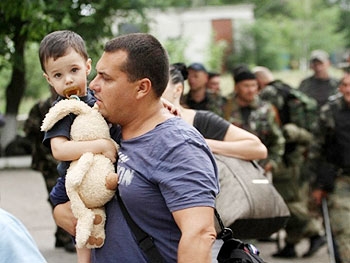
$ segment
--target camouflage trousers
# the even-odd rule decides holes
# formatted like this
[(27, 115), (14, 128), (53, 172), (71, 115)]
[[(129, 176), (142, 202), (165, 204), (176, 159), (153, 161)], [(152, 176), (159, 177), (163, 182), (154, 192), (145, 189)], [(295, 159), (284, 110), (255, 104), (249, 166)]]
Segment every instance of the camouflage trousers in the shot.
[(350, 174), (347, 176), (342, 176), (336, 179), (334, 192), (329, 196), (329, 209), (330, 219), (333, 235), (338, 247), (338, 251), (343, 263), (350, 263)]
[(309, 238), (316, 235), (322, 235), (324, 232), (320, 215), (309, 209), (308, 197), (309, 193), (309, 187), (306, 185), (300, 187), (300, 193), (305, 199), (296, 201), (286, 202), (291, 214), (291, 216), (285, 228), (287, 236), (285, 241), (291, 244), (296, 244), (300, 242), (304, 238)]
[(320, 221), (320, 215), (310, 210), (309, 205), (309, 198), (310, 194), (308, 182), (302, 182), (300, 179), (300, 168), (296, 166), (285, 167), (287, 166), (281, 166), (278, 173), (274, 175), (273, 184), (281, 195), (289, 208), (291, 216), (290, 217), (285, 228), (287, 236), (285, 241), (291, 244), (297, 244), (304, 238), (308, 238), (317, 235), (322, 235), (324, 232), (321, 219)]

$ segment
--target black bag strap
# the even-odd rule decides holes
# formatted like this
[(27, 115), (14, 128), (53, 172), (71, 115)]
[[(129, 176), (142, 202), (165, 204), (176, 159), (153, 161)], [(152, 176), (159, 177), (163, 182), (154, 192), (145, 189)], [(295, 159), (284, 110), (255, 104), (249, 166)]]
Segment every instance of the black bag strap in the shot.
[(160, 253), (154, 244), (153, 239), (150, 235), (143, 231), (134, 221), (131, 217), (126, 208), (122, 200), (118, 191), (116, 193), (120, 207), (125, 218), (130, 228), (134, 234), (137, 240), (137, 242), (139, 246), (147, 256), (149, 262), (154, 263), (160, 263), (164, 262), (164, 261)]
[(217, 220), (219, 224), (221, 231), (216, 238), (221, 239), (224, 241), (229, 240), (231, 238), (233, 238), (233, 233), (231, 229), (224, 226), (224, 225), (221, 218), (219, 213), (218, 212), (216, 208), (214, 208), (214, 213)]
[[(137, 240), (139, 246), (147, 256), (151, 263), (163, 263), (164, 261), (158, 250), (155, 246), (152, 237), (141, 229), (134, 221), (131, 217), (126, 208), (122, 200), (118, 191), (116, 193), (119, 204), (123, 214), (130, 228), (134, 234)], [(223, 240), (226, 245), (224, 247), (232, 247), (232, 242), (234, 241), (238, 243), (234, 245), (238, 247), (244, 244), (238, 240), (233, 239), (233, 231), (229, 228), (225, 227), (220, 216), (218, 212), (215, 207), (214, 212), (215, 216), (220, 226), (221, 230), (222, 231), (218, 234), (218, 238)], [(224, 254), (228, 253), (230, 248), (226, 248)]]

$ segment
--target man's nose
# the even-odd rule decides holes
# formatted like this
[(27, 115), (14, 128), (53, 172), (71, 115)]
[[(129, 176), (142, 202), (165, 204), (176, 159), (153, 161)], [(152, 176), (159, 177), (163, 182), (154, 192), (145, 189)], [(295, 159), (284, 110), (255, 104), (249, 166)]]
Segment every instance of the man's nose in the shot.
[(96, 77), (92, 80), (91, 81), (89, 85), (89, 88), (94, 91), (96, 90)]

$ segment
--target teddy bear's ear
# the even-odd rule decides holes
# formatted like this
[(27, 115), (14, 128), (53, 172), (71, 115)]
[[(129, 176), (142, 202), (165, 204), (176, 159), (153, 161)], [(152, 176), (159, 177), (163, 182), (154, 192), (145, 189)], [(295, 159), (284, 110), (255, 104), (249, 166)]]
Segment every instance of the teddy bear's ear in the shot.
[(91, 109), (87, 104), (82, 101), (75, 100), (73, 99), (65, 99), (58, 102), (53, 106), (52, 106), (47, 114), (46, 114), (41, 127), (41, 131), (47, 131), (51, 129), (54, 125), (57, 122), (62, 119), (66, 116), (72, 113), (76, 115), (85, 114), (91, 111)]

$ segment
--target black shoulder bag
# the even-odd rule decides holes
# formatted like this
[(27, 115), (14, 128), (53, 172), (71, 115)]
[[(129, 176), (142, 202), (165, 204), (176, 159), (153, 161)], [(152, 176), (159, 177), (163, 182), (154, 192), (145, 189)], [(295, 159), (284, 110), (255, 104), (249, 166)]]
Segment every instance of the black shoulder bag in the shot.
[(221, 230), (217, 237), (218, 239), (222, 239), (224, 243), (221, 247), (217, 257), (218, 263), (264, 263), (264, 260), (259, 256), (259, 252), (257, 248), (251, 244), (244, 244), (241, 240), (233, 238), (233, 233), (231, 229), (225, 227), (217, 210), (215, 208), (214, 212), (217, 220), (220, 226)]
[[(254, 246), (250, 244), (246, 244), (239, 240), (233, 238), (233, 231), (229, 228), (225, 228), (219, 214), (215, 208), (214, 210), (216, 219), (218, 220), (221, 230), (221, 231), (218, 235), (218, 239), (222, 239), (224, 243), (221, 248), (217, 257), (218, 263), (265, 263), (259, 256), (259, 252)], [(158, 250), (155, 246), (152, 237), (141, 229), (133, 220), (127, 210), (118, 192), (116, 194), (123, 214), (130, 228), (134, 234), (137, 240), (139, 246), (147, 256), (147, 257), (151, 263), (161, 263), (165, 262), (163, 258)]]

